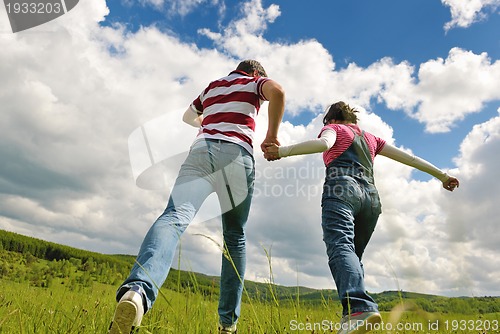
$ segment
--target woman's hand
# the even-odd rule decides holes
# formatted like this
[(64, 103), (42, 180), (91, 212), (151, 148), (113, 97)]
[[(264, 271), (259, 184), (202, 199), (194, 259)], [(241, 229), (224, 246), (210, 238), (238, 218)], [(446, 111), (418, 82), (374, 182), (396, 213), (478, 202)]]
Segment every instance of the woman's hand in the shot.
[(453, 191), (454, 189), (459, 187), (459, 181), (457, 178), (450, 176), (449, 176), (447, 180), (443, 181), (443, 188), (449, 191)]

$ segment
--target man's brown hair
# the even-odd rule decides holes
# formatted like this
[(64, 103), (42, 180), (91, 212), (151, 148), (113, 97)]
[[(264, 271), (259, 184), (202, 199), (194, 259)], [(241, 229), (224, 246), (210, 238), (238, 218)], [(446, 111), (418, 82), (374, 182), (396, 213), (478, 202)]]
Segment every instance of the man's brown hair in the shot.
[(242, 71), (248, 74), (253, 74), (254, 71), (257, 70), (258, 74), (263, 77), (267, 77), (267, 73), (263, 67), (258, 61), (254, 60), (244, 60), (239, 63), (239, 64), (236, 69), (237, 70)]

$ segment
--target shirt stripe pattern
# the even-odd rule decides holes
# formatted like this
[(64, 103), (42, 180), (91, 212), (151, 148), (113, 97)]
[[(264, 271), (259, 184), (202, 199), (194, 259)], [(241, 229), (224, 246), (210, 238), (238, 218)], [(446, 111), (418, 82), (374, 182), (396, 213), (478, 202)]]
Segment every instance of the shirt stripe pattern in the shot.
[(253, 140), (255, 128), (255, 120), (262, 102), (267, 100), (262, 91), (263, 84), (270, 79), (263, 77), (250, 77), (246, 73), (238, 71), (233, 71), (227, 76), (215, 81), (211, 82), (205, 90), (193, 101), (191, 106), (195, 109), (198, 114), (203, 114), (203, 121), (197, 139), (217, 139), (232, 142), (240, 145), (253, 155)]
[[(319, 135), (319, 137), (324, 130), (329, 129), (336, 131), (337, 138), (333, 146), (328, 150), (323, 153), (323, 159), (326, 167), (328, 165), (337, 158), (346, 150), (350, 147), (354, 139), (354, 135), (352, 131), (353, 130), (360, 136), (362, 132), (358, 126), (354, 124), (330, 124), (323, 127)], [(373, 135), (365, 131), (364, 136), (369, 148), (372, 161), (375, 157), (382, 149), (386, 142), (382, 139)]]

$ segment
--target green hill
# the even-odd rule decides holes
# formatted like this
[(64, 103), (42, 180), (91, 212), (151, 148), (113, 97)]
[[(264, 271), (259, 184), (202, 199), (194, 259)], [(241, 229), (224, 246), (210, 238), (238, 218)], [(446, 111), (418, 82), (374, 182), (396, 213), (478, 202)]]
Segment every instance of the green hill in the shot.
[[(58, 244), (6, 231), (0, 230), (0, 278), (20, 282), (28, 281), (31, 285), (46, 288), (50, 288), (53, 283), (66, 284), (73, 289), (79, 289), (91, 286), (95, 282), (118, 286), (128, 274), (135, 260), (134, 256), (120, 254), (114, 255), (109, 255), (92, 252)], [(371, 293), (381, 310), (389, 310), (402, 301), (409, 301), (419, 308), (429, 312), (450, 312), (467, 314), (471, 312), (487, 313), (500, 312), (500, 297), (472, 297), (453, 298), (402, 291), (387, 291), (380, 293)], [(289, 287), (268, 283), (245, 281), (246, 292), (245, 297), (280, 304), (297, 302), (320, 305), (338, 301), (336, 290), (326, 289), (315, 289), (304, 287)], [(189, 291), (207, 296), (218, 295), (219, 277), (172, 269), (163, 288), (178, 291)]]

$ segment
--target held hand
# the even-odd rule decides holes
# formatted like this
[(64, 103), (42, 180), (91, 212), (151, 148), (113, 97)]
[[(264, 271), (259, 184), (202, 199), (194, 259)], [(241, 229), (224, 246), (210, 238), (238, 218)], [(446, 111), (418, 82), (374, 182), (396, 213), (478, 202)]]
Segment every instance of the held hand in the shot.
[(449, 191), (453, 191), (454, 189), (459, 187), (459, 181), (457, 178), (450, 176), (448, 179), (443, 182), (443, 188)]
[(271, 144), (266, 144), (266, 148), (264, 154), (264, 158), (269, 161), (273, 161), (278, 160), (280, 159), (279, 154), (279, 146), (273, 143), (269, 143)]
[(266, 136), (266, 137), (260, 146), (263, 153), (266, 153), (267, 147), (269, 145), (275, 144), (278, 146), (280, 146), (281, 145), (277, 138), (278, 137), (274, 137)]
[(277, 153), (274, 155), (268, 155), (267, 152), (269, 146), (274, 146), (272, 145), (280, 146), (280, 144), (277, 138), (277, 137), (266, 136), (264, 140), (261, 145), (261, 149), (264, 154), (264, 156), (268, 161), (272, 161), (280, 159)]

